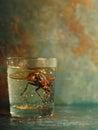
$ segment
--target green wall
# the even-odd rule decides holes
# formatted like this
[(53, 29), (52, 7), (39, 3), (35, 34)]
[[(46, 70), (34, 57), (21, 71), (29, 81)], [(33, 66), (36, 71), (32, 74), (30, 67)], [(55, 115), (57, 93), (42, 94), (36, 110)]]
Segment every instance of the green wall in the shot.
[(7, 86), (6, 77), (6, 56), (21, 56), (44, 57), (56, 57), (58, 61), (58, 65), (56, 78), (55, 95), (55, 100), (56, 104), (84, 104), (91, 103), (95, 104), (98, 103), (98, 16), (97, 18), (98, 10), (98, 0), (1, 0), (0, 3), (0, 62), (0, 101), (5, 103), (8, 102)]

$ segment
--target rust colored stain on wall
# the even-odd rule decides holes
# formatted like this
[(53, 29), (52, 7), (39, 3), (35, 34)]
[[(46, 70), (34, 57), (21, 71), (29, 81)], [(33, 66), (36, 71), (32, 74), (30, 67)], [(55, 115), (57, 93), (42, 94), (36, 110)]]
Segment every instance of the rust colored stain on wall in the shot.
[(92, 41), (94, 48), (94, 50), (92, 52), (92, 56), (94, 60), (98, 60), (98, 39), (97, 38), (93, 39), (93, 43)]
[(73, 53), (77, 55), (78, 56), (79, 55), (83, 55), (87, 53), (91, 46), (91, 44), (90, 37), (85, 33), (84, 28), (79, 20), (71, 20), (73, 21), (69, 22), (69, 30), (76, 36), (77, 36), (78, 41), (79, 45), (79, 47), (76, 47), (72, 45), (72, 49)]
[(76, 4), (85, 4), (85, 6), (84, 6), (86, 10), (92, 9), (94, 5), (93, 1), (91, 0), (74, 0), (72, 1)]
[(90, 10), (94, 7), (94, 4), (92, 0), (86, 0), (88, 1), (82, 0), (73, 0), (72, 4), (70, 3), (67, 8), (63, 8), (65, 9), (61, 12), (60, 12), (63, 16), (65, 20), (65, 24), (67, 20), (67, 22), (69, 29), (69, 31), (73, 33), (77, 38), (79, 45), (77, 46), (72, 45), (71, 48), (73, 53), (78, 56), (83, 55), (85, 55), (89, 50), (92, 46), (91, 43), (92, 45), (91, 41), (92, 41), (89, 35), (86, 34), (85, 29), (81, 21), (81, 19), (76, 19), (77, 7), (78, 5), (85, 7), (84, 9), (85, 11)]

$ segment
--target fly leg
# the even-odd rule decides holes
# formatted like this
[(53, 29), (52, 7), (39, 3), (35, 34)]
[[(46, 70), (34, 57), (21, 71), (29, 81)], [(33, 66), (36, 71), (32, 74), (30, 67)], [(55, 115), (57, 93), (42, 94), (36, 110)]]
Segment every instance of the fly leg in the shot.
[(26, 85), (25, 89), (24, 90), (20, 95), (22, 96), (26, 91), (28, 87), (29, 83), (30, 85), (29, 81)]
[(40, 85), (39, 87), (35, 89), (35, 91), (40, 98), (43, 103), (43, 104), (47, 104), (46, 103), (38, 92), (39, 88), (40, 90)]
[(44, 97), (47, 99), (51, 94), (51, 93), (47, 86), (44, 86)]
[(21, 94), (21, 96), (25, 93), (27, 89), (29, 84), (32, 85), (36, 85), (32, 82), (28, 82), (24, 90)]

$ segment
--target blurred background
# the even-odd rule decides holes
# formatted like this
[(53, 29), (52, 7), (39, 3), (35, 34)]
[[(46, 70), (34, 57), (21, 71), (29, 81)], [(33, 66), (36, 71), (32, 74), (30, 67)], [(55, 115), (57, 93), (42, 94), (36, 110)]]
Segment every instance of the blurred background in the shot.
[(6, 107), (8, 110), (8, 97), (6, 65), (6, 58), (9, 56), (21, 56), (44, 57), (56, 57), (58, 61), (57, 73), (56, 74), (55, 97), (55, 104), (64, 105), (75, 104), (98, 104), (98, 16), (97, 18), (98, 12), (98, 0), (6, 0), (0, 0), (0, 107)]

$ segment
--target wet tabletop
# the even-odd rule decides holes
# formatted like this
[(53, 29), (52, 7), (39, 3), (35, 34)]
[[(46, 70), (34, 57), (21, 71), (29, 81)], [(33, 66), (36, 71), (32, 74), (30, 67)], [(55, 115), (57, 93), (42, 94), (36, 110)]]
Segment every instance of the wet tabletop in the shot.
[(42, 119), (42, 118), (36, 120), (32, 119), (23, 119), (11, 118), (10, 116), (6, 115), (0, 115), (0, 129), (3, 130), (57, 130), (55, 129), (64, 130), (98, 130), (98, 106), (94, 106), (88, 105), (90, 106), (55, 106), (55, 114), (51, 117), (47, 117)]

